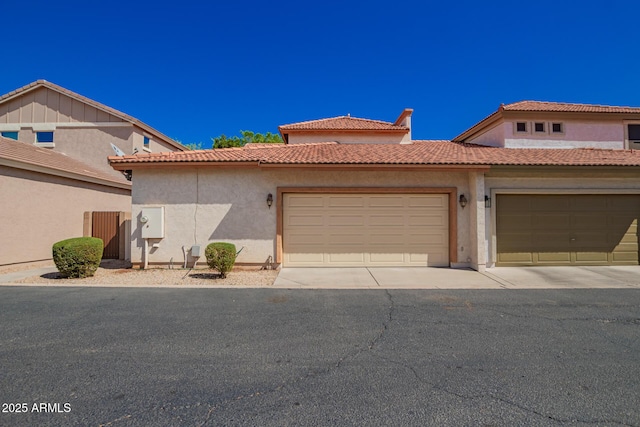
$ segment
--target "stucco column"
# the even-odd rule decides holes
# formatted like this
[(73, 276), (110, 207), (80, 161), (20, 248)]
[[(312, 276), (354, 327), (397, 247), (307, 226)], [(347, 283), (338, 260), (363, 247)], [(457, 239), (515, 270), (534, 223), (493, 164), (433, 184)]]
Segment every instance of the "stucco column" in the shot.
[(485, 239), (485, 215), (484, 198), (485, 192), (484, 173), (480, 172), (469, 172), (469, 178), (470, 198), (469, 203), (471, 251), (471, 268), (481, 272), (485, 270), (486, 266)]

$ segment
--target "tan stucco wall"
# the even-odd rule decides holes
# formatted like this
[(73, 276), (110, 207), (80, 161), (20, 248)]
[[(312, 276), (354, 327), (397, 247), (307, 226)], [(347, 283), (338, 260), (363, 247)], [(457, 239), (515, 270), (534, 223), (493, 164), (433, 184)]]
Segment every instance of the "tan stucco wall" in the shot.
[(297, 132), (289, 134), (289, 144), (305, 143), (328, 142), (332, 141), (342, 143), (384, 143), (384, 144), (408, 142), (409, 136), (403, 133), (378, 133), (340, 132), (324, 132), (320, 133), (316, 132)]
[(502, 121), (499, 124), (479, 135), (473, 138), (470, 138), (467, 142), (480, 145), (498, 147), (503, 147), (505, 140), (505, 125)]
[(485, 181), (485, 194), (491, 195), (492, 205), (490, 209), (485, 209), (485, 245), (487, 257), (487, 267), (495, 266), (496, 241), (495, 220), (497, 200), (496, 194), (520, 193), (543, 194), (640, 194), (640, 174), (620, 172), (614, 173), (601, 173), (584, 171), (575, 173), (549, 173), (537, 172), (537, 177), (534, 173), (526, 174), (522, 172), (498, 177), (486, 176)]
[[(275, 258), (277, 209), (276, 203), (269, 209), (266, 203), (267, 196), (270, 192), (276, 198), (278, 187), (458, 187), (458, 193), (469, 194), (469, 178), (466, 172), (380, 171), (326, 171), (302, 169), (283, 169), (163, 168), (162, 169), (134, 170), (132, 200), (132, 262), (142, 262), (143, 244), (140, 219), (141, 208), (149, 206), (165, 206), (165, 239), (151, 240), (149, 244), (158, 243), (159, 247), (150, 250), (149, 262), (183, 264), (182, 246), (190, 247), (197, 243), (205, 247), (208, 243), (216, 241), (228, 241), (243, 249), (238, 259), (238, 263), (264, 263), (269, 256)], [(472, 261), (472, 238), (470, 234), (469, 209), (458, 209), (457, 253), (459, 262), (469, 266)], [(199, 262), (206, 262), (203, 256)]]
[(34, 172), (0, 166), (0, 199), (2, 203), (0, 209), (0, 265), (51, 259), (51, 248), (54, 243), (63, 239), (83, 236), (83, 212), (88, 211), (130, 211), (130, 190), (112, 188)]

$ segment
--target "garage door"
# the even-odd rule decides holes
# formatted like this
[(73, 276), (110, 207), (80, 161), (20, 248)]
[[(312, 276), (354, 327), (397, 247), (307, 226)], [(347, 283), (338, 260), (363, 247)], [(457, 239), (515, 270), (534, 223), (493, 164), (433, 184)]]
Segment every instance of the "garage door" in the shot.
[(520, 265), (638, 265), (638, 246), (637, 225), (640, 208), (640, 197), (633, 195), (498, 195), (496, 209), (497, 266)]
[(287, 194), (283, 196), (283, 240), (284, 266), (448, 266), (448, 194)]

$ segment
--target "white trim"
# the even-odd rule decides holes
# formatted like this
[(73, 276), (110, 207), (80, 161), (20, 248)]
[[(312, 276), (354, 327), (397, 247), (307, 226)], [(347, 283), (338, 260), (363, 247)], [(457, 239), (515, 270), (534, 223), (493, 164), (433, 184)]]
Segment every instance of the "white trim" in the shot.
[(56, 124), (54, 123), (31, 123), (30, 126), (26, 126), (31, 128), (36, 132), (54, 132), (56, 129)]
[(490, 210), (491, 214), (491, 233), (490, 237), (491, 251), (491, 259), (487, 261), (487, 267), (495, 267), (497, 258), (497, 199), (496, 195), (501, 194), (527, 194), (550, 195), (567, 194), (571, 195), (578, 194), (602, 194), (609, 195), (640, 194), (640, 189), (601, 188), (593, 189), (569, 189), (565, 188), (555, 189), (517, 188), (513, 189), (503, 188), (492, 189), (490, 195), (492, 201)]
[(44, 166), (36, 165), (8, 159), (0, 158), (0, 166), (4, 166), (41, 173), (68, 178), (73, 180), (97, 184), (105, 186), (131, 190), (131, 184), (120, 183), (86, 175), (61, 170)]
[(1, 123), (0, 126), (0, 131), (3, 132), (19, 132), (21, 127), (20, 128), (20, 124), (8, 123), (9, 124)]
[(55, 148), (55, 144), (54, 142), (50, 142), (42, 143), (35, 142), (34, 144), (36, 147), (45, 148)]

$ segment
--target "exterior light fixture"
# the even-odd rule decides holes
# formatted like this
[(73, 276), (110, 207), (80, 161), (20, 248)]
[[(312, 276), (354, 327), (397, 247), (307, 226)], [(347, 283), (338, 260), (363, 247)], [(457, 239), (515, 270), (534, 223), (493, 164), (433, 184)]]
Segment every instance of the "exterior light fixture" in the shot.
[(270, 193), (269, 193), (266, 201), (269, 208), (270, 209), (273, 203), (273, 195)]
[(485, 208), (491, 208), (491, 197), (485, 195), (484, 202), (485, 200)]
[(459, 202), (460, 206), (464, 209), (468, 202), (467, 198), (463, 195), (465, 194), (461, 194), (459, 198)]

